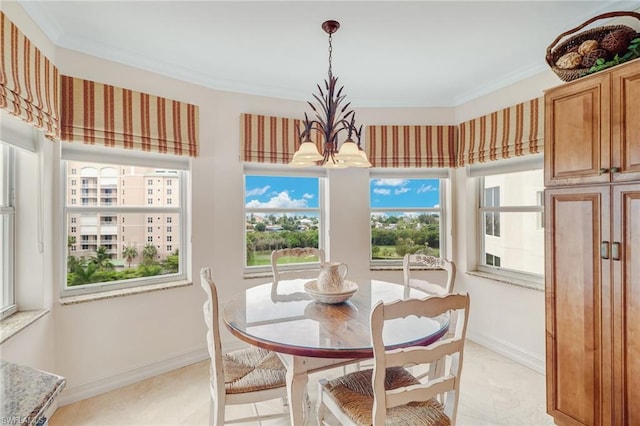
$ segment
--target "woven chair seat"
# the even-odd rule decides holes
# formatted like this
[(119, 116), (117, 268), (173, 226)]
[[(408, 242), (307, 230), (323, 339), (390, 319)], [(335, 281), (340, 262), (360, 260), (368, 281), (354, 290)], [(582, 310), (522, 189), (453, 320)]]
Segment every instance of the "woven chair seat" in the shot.
[[(351, 373), (329, 381), (325, 387), (329, 394), (349, 417), (358, 425), (367, 426), (372, 424), (373, 395), (372, 382), (372, 370), (368, 369)], [(386, 425), (397, 426), (417, 425), (434, 426), (450, 426), (450, 419), (444, 414), (442, 405), (435, 399), (422, 402), (414, 402), (387, 410)], [(389, 390), (420, 383), (415, 377), (405, 369), (401, 367), (387, 368), (385, 383), (385, 388)]]
[(250, 347), (225, 354), (222, 358), (225, 386), (225, 392), (228, 394), (236, 394), (276, 388), (286, 386), (285, 375), (286, 377), (286, 369), (275, 353), (258, 347)]

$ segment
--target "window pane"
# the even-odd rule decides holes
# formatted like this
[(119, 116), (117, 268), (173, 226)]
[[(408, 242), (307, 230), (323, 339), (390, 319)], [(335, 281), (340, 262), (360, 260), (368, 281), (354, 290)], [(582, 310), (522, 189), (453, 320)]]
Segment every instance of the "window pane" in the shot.
[(441, 215), (440, 202), (440, 179), (391, 179), (379, 178), (370, 180), (371, 234), (371, 260), (384, 261), (396, 261), (400, 259), (407, 253), (424, 253), (439, 256), (441, 231), (440, 220)]
[[(246, 215), (246, 266), (265, 266), (270, 264), (270, 255), (273, 250), (284, 248), (303, 247), (310, 247), (319, 248), (319, 232), (320, 224), (318, 216), (307, 213), (286, 213), (250, 213)], [(277, 263), (300, 263), (300, 259), (289, 259), (283, 258)], [(318, 262), (317, 258), (301, 259), (305, 262)]]
[[(72, 213), (67, 216), (69, 225), (74, 219), (78, 225), (69, 230), (67, 242), (67, 286), (74, 286), (95, 283), (127, 280), (137, 278), (179, 273), (179, 252), (170, 250), (180, 239), (179, 226), (174, 226), (171, 233), (164, 227), (146, 227), (148, 213), (108, 213), (82, 214)], [(153, 217), (164, 221), (169, 214), (163, 213), (154, 213)], [(171, 214), (175, 224), (179, 219), (179, 214)]]
[(501, 236), (496, 236), (484, 234), (483, 240), (485, 256), (485, 265), (492, 266), (498, 266), (507, 269), (542, 275), (544, 271), (544, 230), (538, 227), (539, 213), (535, 212), (502, 212), (497, 215), (502, 231)]
[[(319, 238), (321, 231), (319, 178), (309, 177), (245, 175), (245, 215), (246, 267), (269, 266), (271, 253), (274, 249), (303, 247), (321, 248)], [(280, 258), (278, 264), (318, 262), (317, 258), (299, 259)]]
[(418, 207), (423, 208), (436, 207), (440, 207), (440, 184), (439, 179), (370, 179), (370, 206), (372, 209), (381, 208), (414, 208)]
[[(67, 205), (90, 206), (152, 206), (179, 205), (179, 186), (167, 196), (165, 188), (169, 181), (179, 179), (179, 173), (175, 170), (167, 170), (150, 167), (123, 166), (73, 161), (67, 161), (67, 168), (68, 178), (77, 177), (81, 179), (71, 179), (67, 189), (66, 200)], [(75, 181), (80, 183), (79, 191), (71, 190)], [(125, 197), (124, 186), (127, 190)]]
[(440, 218), (438, 213), (421, 213), (417, 214), (389, 212), (371, 212), (371, 260), (398, 260), (408, 253), (423, 253), (439, 257), (440, 249)]

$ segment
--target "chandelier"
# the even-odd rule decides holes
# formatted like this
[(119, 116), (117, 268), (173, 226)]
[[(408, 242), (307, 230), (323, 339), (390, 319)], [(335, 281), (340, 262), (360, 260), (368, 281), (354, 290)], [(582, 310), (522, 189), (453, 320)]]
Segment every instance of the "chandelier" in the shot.
[[(317, 84), (319, 94), (313, 94), (318, 105), (308, 102), (315, 115), (314, 119), (310, 120), (306, 112), (302, 130), (298, 129), (299, 137), (301, 142), (289, 165), (296, 167), (302, 167), (320, 165), (327, 168), (365, 167), (372, 167), (361, 145), (362, 125), (356, 128), (355, 119), (355, 112), (349, 109), (350, 103), (343, 105), (346, 95), (342, 94), (344, 87), (340, 87), (336, 92), (337, 78), (332, 75), (332, 34), (336, 32), (340, 26), (339, 21), (329, 20), (322, 23), (322, 28), (328, 35), (329, 52), (328, 63), (328, 78), (324, 82), (324, 90)], [(311, 134), (314, 130), (324, 138), (323, 153), (319, 152), (316, 143), (311, 140)], [(338, 148), (338, 137), (341, 132), (346, 132), (346, 139)]]

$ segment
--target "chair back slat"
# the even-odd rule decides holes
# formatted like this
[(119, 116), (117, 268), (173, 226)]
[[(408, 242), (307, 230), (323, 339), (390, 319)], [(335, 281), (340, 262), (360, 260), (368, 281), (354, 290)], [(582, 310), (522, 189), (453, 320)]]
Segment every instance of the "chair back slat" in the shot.
[(386, 394), (386, 407), (389, 409), (398, 406), (407, 404), (414, 401), (425, 401), (455, 389), (456, 379), (454, 376), (448, 375), (448, 376), (436, 379), (424, 385), (415, 385), (387, 391)]

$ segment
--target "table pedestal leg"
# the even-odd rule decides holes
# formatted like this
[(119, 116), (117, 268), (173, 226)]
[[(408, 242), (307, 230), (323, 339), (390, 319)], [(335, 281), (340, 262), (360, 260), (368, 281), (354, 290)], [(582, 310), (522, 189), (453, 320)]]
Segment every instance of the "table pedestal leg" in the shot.
[(290, 409), (290, 416), (291, 424), (297, 426), (306, 424), (310, 416), (307, 404), (307, 386), (308, 380), (306, 364), (306, 360), (302, 357), (298, 357), (285, 354), (278, 354), (287, 368), (286, 378), (287, 386), (287, 391)]

